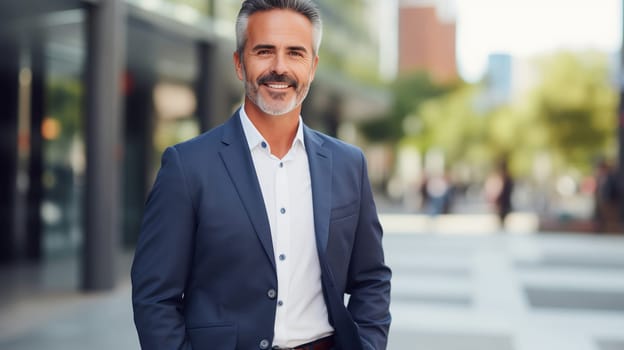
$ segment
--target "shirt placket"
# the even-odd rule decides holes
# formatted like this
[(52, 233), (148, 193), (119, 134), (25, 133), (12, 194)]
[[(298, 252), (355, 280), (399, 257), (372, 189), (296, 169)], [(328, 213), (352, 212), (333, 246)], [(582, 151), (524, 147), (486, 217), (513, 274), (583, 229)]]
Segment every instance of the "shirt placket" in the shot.
[(290, 196), (289, 181), (287, 167), (287, 162), (284, 160), (276, 160), (275, 185), (275, 199), (277, 244), (275, 248), (275, 260), (277, 265), (278, 285), (278, 292), (276, 316), (276, 323), (282, 324), (285, 328), (286, 325), (290, 285), (290, 265), (289, 261), (290, 253), (290, 219), (292, 216), (289, 200)]

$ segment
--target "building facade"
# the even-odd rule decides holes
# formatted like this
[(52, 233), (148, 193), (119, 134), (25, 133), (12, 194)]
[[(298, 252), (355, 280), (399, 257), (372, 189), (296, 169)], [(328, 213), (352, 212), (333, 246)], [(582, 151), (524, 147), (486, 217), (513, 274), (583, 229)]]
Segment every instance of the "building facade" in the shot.
[(457, 78), (456, 49), (456, 24), (454, 12), (450, 1), (434, 0), (401, 0), (399, 4), (399, 72), (427, 71), (436, 82), (448, 82)]
[[(144, 201), (160, 164), (160, 155), (165, 147), (194, 136), (219, 124), (228, 118), (242, 99), (242, 84), (237, 80), (231, 56), (235, 49), (234, 22), (240, 1), (186, 0), (24, 0), (0, 2), (0, 104), (0, 161), (4, 165), (0, 175), (0, 264), (32, 263), (45, 264), (56, 259), (70, 259), (76, 262), (79, 271), (71, 283), (84, 290), (111, 289), (119, 278), (117, 265), (125, 251), (130, 255), (139, 231)], [(304, 115), (314, 115), (305, 122), (334, 135), (341, 117), (357, 118), (358, 113), (375, 109), (375, 100), (347, 79), (320, 71), (304, 107)]]

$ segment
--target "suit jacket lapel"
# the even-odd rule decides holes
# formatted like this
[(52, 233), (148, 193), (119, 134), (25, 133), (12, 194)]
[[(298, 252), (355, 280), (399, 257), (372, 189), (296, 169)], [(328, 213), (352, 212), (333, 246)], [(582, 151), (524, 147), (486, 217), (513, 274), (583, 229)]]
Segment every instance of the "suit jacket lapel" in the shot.
[(362, 350), (359, 333), (356, 325), (344, 305), (342, 293), (336, 290), (331, 272), (326, 257), (326, 251), (328, 239), (331, 210), (332, 188), (332, 152), (322, 146), (323, 140), (308, 128), (304, 126), (304, 134), (310, 169), (312, 188), (315, 230), (316, 234), (320, 266), (322, 272), (321, 276), (324, 294), (331, 321), (336, 330), (336, 340), (341, 349)]
[(264, 202), (254, 166), (237, 111), (223, 127), (223, 133), (222, 142), (224, 146), (219, 153), (222, 160), (237, 190), (239, 196), (245, 208), (257, 235), (264, 249), (274, 268), (275, 264), (270, 227), (266, 213)]
[(309, 164), (311, 181), (313, 204), (315, 230), (319, 254), (324, 254), (327, 247), (331, 209), (332, 171), (332, 156), (331, 152), (322, 146), (323, 140), (313, 132), (306, 126), (304, 126), (304, 137)]

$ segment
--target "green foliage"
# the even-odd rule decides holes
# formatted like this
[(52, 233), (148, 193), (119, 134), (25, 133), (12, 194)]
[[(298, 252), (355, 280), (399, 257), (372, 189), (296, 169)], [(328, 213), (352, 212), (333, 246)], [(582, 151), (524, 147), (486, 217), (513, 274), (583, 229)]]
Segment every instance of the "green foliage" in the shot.
[(488, 162), (493, 163), (500, 159), (508, 159), (511, 172), (517, 175), (528, 175), (531, 170), (535, 154), (539, 153), (546, 138), (545, 130), (543, 127), (539, 127), (535, 120), (529, 112), (520, 105), (504, 105), (490, 112), (486, 115), (484, 145), (489, 150), (488, 155)]
[(606, 152), (615, 142), (617, 95), (614, 87), (610, 85), (607, 56), (595, 53), (575, 54), (564, 52), (538, 61), (542, 80), (531, 96), (529, 101), (536, 113), (532, 116), (537, 127), (543, 127), (546, 135), (543, 146), (549, 149), (566, 163), (578, 168), (587, 169), (591, 159)]
[(476, 167), (493, 162), (504, 157), (509, 159), (512, 172), (517, 175), (530, 175), (537, 154), (551, 154), (556, 167), (588, 172), (595, 158), (612, 153), (616, 143), (616, 132), (617, 92), (610, 82), (610, 74), (606, 55), (591, 52), (581, 53), (562, 52), (537, 60), (539, 81), (525, 96), (513, 96), (509, 103), (483, 109), (480, 102), (487, 101), (487, 95), (479, 85), (460, 84), (441, 86), (432, 83), (426, 74), (422, 73), (399, 79), (392, 87), (395, 101), (390, 114), (384, 118), (363, 125), (362, 130), (366, 137), (373, 141), (399, 142), (417, 147), (423, 153), (433, 148), (443, 150), (448, 164), (468, 163)]
[(392, 84), (391, 89), (394, 96), (394, 100), (393, 105), (388, 115), (360, 125), (362, 133), (371, 141), (376, 141), (397, 142), (406, 135), (404, 128), (406, 118), (414, 114), (422, 103), (432, 98), (443, 95), (453, 89), (453, 86), (446, 86), (435, 84), (426, 72), (419, 72), (414, 74), (402, 77), (398, 79)]
[(49, 80), (46, 92), (46, 103), (48, 116), (55, 118), (63, 125), (58, 142), (69, 143), (74, 135), (81, 134), (83, 128), (81, 111), (83, 96), (82, 82), (76, 79), (60, 78), (53, 77)]
[(375, 54), (379, 50), (377, 32), (370, 29), (369, 20), (372, 3), (361, 0), (335, 1), (331, 0), (319, 0), (318, 4), (323, 18), (323, 38), (320, 50), (320, 65), (325, 69), (341, 71), (346, 76), (354, 78), (358, 81), (376, 85), (380, 80), (378, 71), (379, 55)]
[(457, 88), (439, 97), (426, 101), (420, 106), (418, 114), (422, 122), (422, 127), (420, 131), (410, 136), (418, 140), (419, 148), (425, 152), (432, 147), (443, 150), (449, 163), (453, 163), (462, 160), (468, 160), (475, 157), (479, 158), (484, 154), (482, 147), (487, 118), (476, 113), (472, 107), (478, 92), (478, 87), (466, 85)]
[(83, 133), (84, 124), (82, 113), (82, 109), (84, 96), (81, 80), (66, 76), (60, 77), (50, 76), (46, 84), (46, 94), (45, 98), (46, 114), (43, 121), (48, 119), (57, 123), (58, 127), (58, 134), (51, 140), (44, 139), (45, 145), (43, 149), (45, 161), (51, 164), (65, 164), (69, 162), (72, 146), (76, 139), (81, 137)]
[(211, 0), (167, 0), (168, 2), (186, 5), (192, 8), (193, 8), (199, 12), (204, 15), (209, 15), (210, 13)]
[(579, 53), (561, 52), (536, 60), (537, 74), (541, 78), (532, 90), (522, 99), (488, 113), (487, 120), (486, 142), (494, 157), (505, 153), (511, 156), (512, 169), (517, 174), (527, 175), (531, 170), (535, 155), (546, 153), (551, 155), (556, 162), (556, 167), (565, 168), (574, 168), (587, 173), (592, 165), (592, 159), (605, 154), (615, 143), (617, 96), (615, 89), (609, 82), (609, 73), (606, 55), (592, 52)]

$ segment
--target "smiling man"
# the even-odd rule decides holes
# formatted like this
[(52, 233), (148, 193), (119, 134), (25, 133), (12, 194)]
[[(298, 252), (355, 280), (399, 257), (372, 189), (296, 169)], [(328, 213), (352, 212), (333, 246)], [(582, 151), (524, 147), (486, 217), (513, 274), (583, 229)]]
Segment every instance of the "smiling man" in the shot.
[[(264, 113), (275, 116), (284, 115), (299, 111), (302, 102), (308, 92), (316, 70), (318, 62), (317, 49), (312, 41), (306, 45), (301, 45), (301, 37), (305, 38), (314, 32), (312, 23), (304, 16), (283, 10), (260, 12), (244, 20), (253, 31), (248, 31), (239, 51), (234, 54), (234, 59), (238, 76), (245, 84), (246, 96), (249, 100), (248, 104), (258, 108)], [(245, 31), (240, 35), (245, 36)]]
[[(309, 0), (248, 0), (243, 2), (236, 24), (237, 50), (234, 54), (235, 69), (245, 88), (245, 103), (226, 123), (194, 139), (168, 148), (163, 155), (162, 165), (147, 202), (132, 270), (134, 315), (141, 344), (144, 349), (182, 349), (241, 350), (264, 349), (333, 350), (385, 349), (391, 319), (389, 312), (391, 271), (384, 263), (382, 233), (368, 179), (365, 161), (361, 150), (305, 127), (301, 115), (301, 105), (308, 92), (317, 68), (322, 29), (318, 8)], [(348, 305), (344, 304), (345, 295), (349, 295)]]

